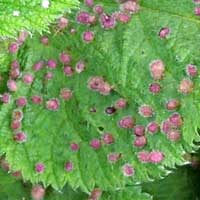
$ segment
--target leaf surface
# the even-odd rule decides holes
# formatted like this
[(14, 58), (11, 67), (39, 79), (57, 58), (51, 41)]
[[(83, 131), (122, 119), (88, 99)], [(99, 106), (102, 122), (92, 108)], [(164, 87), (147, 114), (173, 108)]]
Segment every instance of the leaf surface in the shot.
[[(40, 36), (36, 36), (28, 40), (17, 56), (23, 66), (23, 75), (30, 72), (35, 77), (34, 82), (30, 85), (24, 84), (22, 78), (17, 80), (18, 91), (13, 94), (11, 103), (2, 106), (0, 117), (1, 128), (0, 141), (3, 153), (5, 152), (9, 163), (17, 170), (21, 170), (24, 177), (34, 183), (41, 181), (46, 185), (51, 185), (58, 190), (67, 183), (74, 188), (80, 187), (84, 191), (89, 192), (95, 187), (99, 187), (103, 190), (114, 190), (118, 188), (122, 188), (126, 185), (163, 177), (170, 170), (178, 165), (186, 164), (182, 156), (187, 151), (193, 151), (196, 147), (193, 142), (199, 140), (197, 129), (200, 120), (199, 105), (199, 76), (192, 78), (194, 89), (190, 94), (184, 95), (177, 91), (181, 80), (185, 78), (190, 79), (185, 72), (186, 64), (200, 65), (198, 53), (200, 37), (198, 33), (199, 27), (199, 19), (193, 14), (194, 4), (187, 0), (182, 8), (176, 8), (172, 1), (159, 0), (161, 1), (140, 1), (140, 11), (132, 16), (131, 22), (124, 24), (117, 23), (113, 30), (104, 30), (97, 20), (97, 25), (87, 26), (75, 23), (76, 14), (70, 15), (71, 25), (66, 31), (49, 35), (49, 45), (45, 46), (40, 43)], [(174, 112), (179, 112), (183, 119), (183, 124), (180, 129), (181, 137), (179, 141), (175, 142), (170, 141), (164, 133), (160, 131), (155, 134), (145, 133), (148, 143), (142, 148), (135, 147), (133, 143), (136, 138), (132, 129), (124, 129), (119, 127), (119, 121), (126, 116), (132, 116), (135, 120), (137, 125), (147, 126), (150, 122), (155, 121), (161, 126), (163, 121), (167, 119)], [(27, 142), (18, 144), (13, 139), (14, 134), (10, 127), (12, 112), (16, 107), (16, 99), (24, 95), (29, 102), (23, 109), (24, 117), (22, 121), (22, 130), (27, 134)], [(149, 86), (153, 81), (148, 65), (153, 61), (158, 59), (162, 60), (166, 69), (163, 80), (157, 81), (161, 86), (161, 92), (155, 95), (149, 92)], [(59, 54), (64, 51), (71, 55), (72, 59), (70, 64), (74, 70), (77, 63), (81, 60), (85, 61), (86, 69), (81, 73), (75, 73), (69, 77), (63, 73), (64, 66), (59, 60)], [(88, 88), (88, 80), (94, 76), (100, 76), (113, 87), (112, 92), (106, 96), (93, 91)], [(140, 151), (158, 151), (164, 154), (164, 159), (158, 163), (144, 163), (137, 159)], [(126, 109), (118, 110), (110, 116), (104, 112), (106, 108), (114, 105), (119, 98), (125, 98), (128, 102)], [(31, 67), (40, 60), (48, 61), (48, 59), (56, 59), (58, 63), (56, 69), (51, 69), (45, 65), (40, 71), (36, 72)], [(139, 107), (145, 103), (153, 107), (154, 115), (149, 118), (142, 117), (138, 112)], [(165, 109), (165, 103), (174, 97), (180, 101), (180, 108), (173, 112)], [(105, 11), (109, 13), (116, 11), (119, 6), (115, 1), (104, 1), (100, 3), (105, 6)], [(68, 88), (73, 91), (73, 96), (68, 102), (59, 97), (61, 88)], [(88, 44), (82, 40), (82, 33), (87, 30), (95, 32), (95, 40)], [(52, 98), (59, 99), (59, 109), (55, 111), (48, 110), (45, 103)], [(125, 164), (130, 164), (135, 170), (134, 176), (124, 177), (122, 169)], [(103, 143), (102, 138), (105, 133), (111, 133), (115, 140), (114, 144), (107, 145)], [(171, 31), (169, 36), (165, 39), (161, 39), (158, 34), (162, 27), (169, 27)], [(111, 153), (120, 153), (121, 159), (113, 164), (109, 162), (107, 157)], [(103, 146), (97, 150), (91, 148), (90, 143), (95, 138), (101, 140)], [(32, 95), (40, 95), (44, 102), (40, 105), (34, 105), (31, 100)], [(44, 163), (45, 169), (43, 173), (37, 173), (34, 166), (38, 163)], [(69, 172), (65, 170), (65, 163), (70, 161), (75, 168)], [(80, 147), (79, 151), (73, 152), (70, 148), (71, 143), (77, 143)], [(45, 81), (44, 76), (49, 72), (53, 72), (53, 79)], [(70, 33), (71, 28), (75, 28), (76, 34)], [(84, 6), (80, 10), (88, 10)], [(182, 0), (176, 1), (181, 5)], [(96, 112), (90, 110), (95, 108)]]

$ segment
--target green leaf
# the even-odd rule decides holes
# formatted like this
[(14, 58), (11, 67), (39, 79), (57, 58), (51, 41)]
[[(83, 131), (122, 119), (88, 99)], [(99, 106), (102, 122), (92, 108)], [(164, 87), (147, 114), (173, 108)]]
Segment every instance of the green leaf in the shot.
[(42, 1), (40, 0), (31, 1), (29, 0), (22, 0), (18, 1), (8, 0), (2, 0), (0, 3), (0, 21), (1, 25), (0, 32), (0, 38), (10, 37), (15, 38), (17, 37), (18, 31), (25, 30), (29, 31), (34, 32), (36, 31), (40, 33), (43, 31), (49, 31), (48, 27), (50, 23), (54, 22), (55, 19), (59, 17), (64, 13), (69, 12), (71, 8), (75, 8), (78, 4), (78, 0), (51, 0), (48, 8), (46, 8), (42, 5)]
[(10, 64), (11, 56), (7, 54), (7, 50), (8, 52), (7, 48), (9, 43), (9, 40), (0, 40), (0, 73), (5, 72), (7, 72), (9, 68), (8, 65)]
[(161, 180), (151, 183), (147, 183), (143, 184), (143, 191), (150, 193), (154, 198), (152, 199), (156, 200), (158, 199), (161, 200), (175, 200), (173, 199), (187, 200), (189, 199), (194, 200), (198, 199), (200, 195), (199, 192), (199, 186), (198, 188), (199, 179), (200, 175), (199, 170), (195, 170), (188, 166), (182, 168), (180, 168), (176, 170), (172, 173), (168, 175), (165, 179)]
[[(30, 73), (34, 75), (35, 81), (29, 86), (23, 83), (22, 78), (17, 81), (18, 91), (13, 94), (11, 104), (3, 105), (0, 115), (1, 130), (0, 141), (3, 153), (5, 152), (8, 160), (15, 170), (21, 170), (24, 178), (29, 180), (33, 183), (40, 181), (46, 186), (51, 185), (56, 189), (60, 189), (67, 183), (74, 188), (80, 188), (87, 193), (95, 187), (99, 187), (103, 190), (116, 190), (116, 188), (123, 188), (127, 184), (134, 184), (162, 177), (178, 165), (184, 165), (185, 161), (182, 156), (186, 151), (194, 151), (196, 146), (193, 142), (199, 140), (199, 136), (196, 130), (200, 122), (199, 103), (199, 77), (193, 78), (194, 90), (191, 94), (184, 95), (177, 91), (182, 78), (189, 78), (185, 72), (186, 65), (190, 63), (198, 66), (200, 63), (198, 54), (200, 37), (198, 33), (199, 27), (199, 19), (193, 15), (193, 2), (184, 0), (184, 6), (178, 8), (170, 1), (160, 0), (161, 1), (140, 1), (141, 10), (132, 16), (131, 21), (127, 24), (118, 24), (113, 30), (104, 30), (97, 20), (98, 24), (91, 26), (86, 26), (75, 23), (76, 12), (72, 14), (71, 27), (63, 33), (53, 33), (49, 36), (49, 45), (45, 46), (40, 43), (40, 36), (36, 36), (28, 40), (17, 56), (23, 66), (23, 74)], [(159, 125), (173, 113), (165, 109), (165, 102), (172, 98), (178, 98), (182, 106), (177, 110), (183, 118), (183, 125), (180, 129), (182, 138), (176, 142), (170, 141), (165, 134), (160, 131), (155, 134), (146, 133), (148, 143), (142, 148), (138, 148), (133, 145), (135, 137), (132, 129), (125, 130), (119, 127), (118, 122), (123, 117), (129, 115), (134, 117), (137, 124), (147, 125), (151, 121), (157, 121)], [(22, 121), (22, 130), (27, 134), (27, 142), (18, 144), (13, 139), (14, 133), (10, 128), (12, 112), (16, 107), (15, 100), (21, 96), (27, 97), (28, 103), (23, 109), (24, 117)], [(149, 64), (155, 59), (160, 59), (165, 63), (166, 71), (163, 80), (158, 81), (161, 85), (161, 92), (155, 95), (151, 94), (148, 89), (153, 80), (150, 73)], [(63, 64), (58, 61), (59, 54), (64, 51), (72, 56), (71, 64), (74, 70), (76, 63), (83, 59), (86, 65), (86, 70), (79, 74), (75, 73), (69, 78), (63, 72)], [(88, 80), (94, 76), (100, 76), (114, 88), (109, 96), (102, 95), (88, 88)], [(164, 155), (164, 161), (157, 163), (144, 163), (137, 159), (140, 151), (161, 151)], [(116, 143), (109, 145), (102, 144), (101, 149), (95, 150), (90, 147), (91, 140), (95, 138), (101, 139), (104, 133), (112, 133)], [(46, 61), (50, 58), (57, 60), (59, 65), (53, 70), (46, 67), (36, 73), (31, 67), (40, 60)], [(118, 98), (124, 98), (128, 101), (128, 105), (125, 109), (119, 110), (112, 115), (105, 114), (105, 109), (109, 106), (113, 106)], [(150, 104), (156, 113), (150, 118), (141, 117), (138, 112), (138, 107), (144, 104)], [(60, 103), (59, 111), (51, 111), (46, 108), (46, 102), (52, 98), (58, 98)], [(68, 101), (63, 101), (59, 95), (61, 88), (70, 88), (73, 92), (73, 97)], [(82, 39), (82, 33), (87, 30), (92, 30), (95, 34), (95, 41), (86, 44)], [(110, 14), (120, 6), (114, 1), (100, 2)], [(122, 167), (128, 163), (133, 167), (136, 173), (130, 177), (123, 176)], [(107, 156), (114, 151), (122, 155), (120, 160), (113, 165), (108, 161)], [(161, 40), (158, 36), (160, 29), (167, 26), (172, 30), (168, 38)], [(34, 105), (31, 101), (32, 95), (41, 95), (44, 102), (40, 105)], [(44, 173), (36, 173), (35, 165), (41, 162), (45, 165)], [(70, 144), (74, 142), (80, 144), (80, 150), (74, 153), (70, 148)], [(74, 168), (71, 172), (67, 172), (64, 167), (67, 161), (73, 162)], [(49, 81), (44, 81), (44, 77), (47, 72), (53, 72), (53, 79)], [(76, 34), (70, 33), (71, 28), (75, 28)], [(94, 107), (96, 108), (96, 112), (89, 111)], [(182, 0), (176, 2), (181, 5)], [(83, 10), (89, 9), (83, 6)], [(149, 4), (153, 7), (148, 8)]]
[(0, 170), (0, 178), (1, 176), (0, 183), (0, 193), (1, 199), (8, 200), (24, 199), (28, 199), (30, 196), (29, 192), (30, 188), (25, 184), (8, 174), (4, 171), (1, 168)]

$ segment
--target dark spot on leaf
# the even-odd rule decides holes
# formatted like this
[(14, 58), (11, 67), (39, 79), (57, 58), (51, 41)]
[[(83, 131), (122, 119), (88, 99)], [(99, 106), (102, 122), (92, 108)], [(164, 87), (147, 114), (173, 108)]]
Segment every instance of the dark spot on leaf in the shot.
[(114, 107), (108, 107), (105, 109), (105, 113), (110, 115), (115, 113), (116, 112), (116, 108)]
[(105, 129), (101, 126), (97, 128), (100, 130), (98, 131), (103, 131)]

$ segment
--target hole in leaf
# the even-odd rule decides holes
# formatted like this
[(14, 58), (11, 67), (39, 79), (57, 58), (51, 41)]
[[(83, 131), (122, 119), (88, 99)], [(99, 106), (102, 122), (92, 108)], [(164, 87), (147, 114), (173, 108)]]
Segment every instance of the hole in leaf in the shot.
[(103, 131), (105, 129), (101, 126), (97, 128), (100, 130), (98, 131)]

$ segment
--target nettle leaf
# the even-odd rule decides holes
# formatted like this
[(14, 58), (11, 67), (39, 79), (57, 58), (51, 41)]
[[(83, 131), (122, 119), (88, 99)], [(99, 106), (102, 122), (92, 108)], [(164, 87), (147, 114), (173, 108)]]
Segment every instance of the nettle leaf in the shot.
[(54, 20), (67, 11), (68, 13), (71, 8), (75, 8), (78, 4), (78, 0), (50, 0), (52, 1), (46, 0), (34, 0), (36, 1), (24, 0), (17, 1), (9, 0), (2, 0), (0, 3), (0, 21), (1, 25), (0, 32), (0, 38), (11, 37), (16, 38), (19, 30), (25, 30), (33, 32), (38, 31), (36, 32), (48, 31), (48, 27)]
[(8, 40), (3, 40), (1, 41), (0, 42), (0, 64), (1, 62), (0, 69), (0, 74), (8, 71), (9, 67), (8, 66), (11, 61), (11, 57), (6, 53), (8, 52), (7, 49), (8, 45), (10, 41)]
[[(197, 148), (193, 141), (199, 141), (197, 129), (200, 120), (199, 105), (199, 77), (198, 72), (199, 58), (198, 54), (200, 37), (198, 33), (199, 27), (199, 19), (193, 12), (195, 5), (190, 1), (175, 1), (180, 7), (175, 6), (173, 1), (159, 0), (152, 1), (139, 1), (140, 10), (134, 1), (128, 1), (132, 7), (126, 3), (120, 5), (115, 1), (101, 1), (107, 15), (96, 16), (97, 20), (93, 17), (93, 8), (83, 6), (79, 12), (67, 17), (72, 21), (64, 32), (55, 32), (45, 37), (36, 36), (29, 38), (15, 57), (20, 61), (22, 74), (16, 82), (17, 90), (13, 92), (9, 103), (2, 106), (0, 117), (1, 128), (0, 141), (2, 153), (6, 153), (7, 158), (12, 167), (17, 170), (21, 170), (23, 177), (34, 183), (41, 181), (46, 186), (51, 184), (56, 189), (62, 188), (66, 182), (75, 189), (79, 187), (87, 193), (97, 186), (103, 190), (114, 190), (118, 188), (123, 188), (127, 184), (134, 184), (162, 177), (178, 165), (184, 165), (185, 161), (182, 155), (187, 151), (192, 151)], [(16, 90), (15, 82), (10, 81), (8, 85), (11, 90)], [(120, 8), (124, 12), (122, 16), (117, 12)], [(44, 61), (44, 66), (40, 67), (39, 61)], [(126, 13), (133, 12), (133, 17)], [(118, 21), (129, 22), (123, 24)], [(23, 113), (23, 119), (19, 116)], [(83, 13), (82, 10), (90, 13)]]
[(177, 198), (183, 200), (192, 199), (190, 200), (195, 200), (199, 198), (199, 189), (198, 185), (199, 179), (199, 174), (200, 176), (199, 170), (195, 170), (188, 166), (178, 169), (167, 177), (165, 179), (161, 180), (151, 183), (146, 183), (143, 185), (143, 189), (145, 192), (149, 192), (154, 198), (152, 199), (167, 200), (173, 200)]

